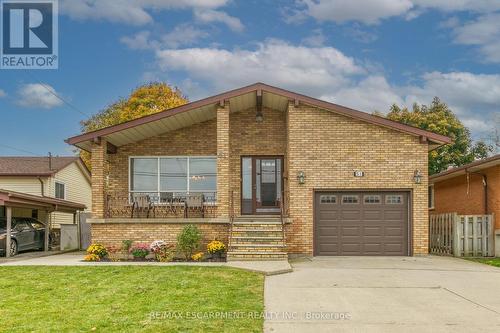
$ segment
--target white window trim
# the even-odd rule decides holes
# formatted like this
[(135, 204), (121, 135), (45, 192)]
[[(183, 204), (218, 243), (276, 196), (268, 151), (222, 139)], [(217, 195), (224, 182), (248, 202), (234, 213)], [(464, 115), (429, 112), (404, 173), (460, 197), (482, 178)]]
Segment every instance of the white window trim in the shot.
[[(187, 187), (186, 194), (193, 193), (197, 193), (212, 192), (212, 191), (195, 190), (191, 191), (189, 187), (190, 187), (189, 176), (190, 178), (190, 158), (211, 158), (217, 160), (217, 155), (175, 155), (171, 156), (167, 155), (163, 155), (159, 156), (129, 156), (128, 167), (128, 193), (151, 193), (156, 192), (159, 198), (160, 197), (160, 193), (165, 192), (184, 193), (184, 191), (160, 191), (160, 159), (165, 158), (187, 158)], [(158, 169), (157, 190), (155, 191), (142, 191), (132, 190), (131, 176), (131, 163), (132, 159), (140, 159), (138, 158), (147, 159), (157, 159), (157, 171)], [(213, 192), (218, 193), (216, 188)], [(216, 177), (218, 177), (217, 170), (216, 171)], [(130, 194), (129, 196), (129, 202), (130, 200)]]
[(435, 193), (434, 184), (432, 184), (428, 186), (428, 188), (431, 194), (431, 202), (429, 204), (429, 208), (427, 209), (431, 210), (435, 209)]
[(65, 182), (55, 179), (54, 182), (54, 198), (57, 198), (56, 193), (56, 184), (58, 184), (63, 185), (64, 189), (64, 198), (61, 199), (66, 200), (67, 200), (67, 187)]

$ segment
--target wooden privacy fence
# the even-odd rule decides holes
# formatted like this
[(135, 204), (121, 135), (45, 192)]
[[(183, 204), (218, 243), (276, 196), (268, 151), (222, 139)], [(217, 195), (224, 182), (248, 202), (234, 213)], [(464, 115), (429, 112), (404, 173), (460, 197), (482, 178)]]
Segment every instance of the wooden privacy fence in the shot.
[(462, 256), (485, 257), (494, 255), (494, 215), (459, 215), (456, 213), (447, 213), (445, 214), (431, 215), (429, 222), (429, 248), (431, 254)]

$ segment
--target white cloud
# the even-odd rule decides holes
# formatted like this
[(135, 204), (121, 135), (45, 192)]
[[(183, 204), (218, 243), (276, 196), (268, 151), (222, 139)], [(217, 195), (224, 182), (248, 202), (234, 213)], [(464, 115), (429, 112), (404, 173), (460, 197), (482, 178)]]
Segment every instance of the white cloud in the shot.
[(164, 49), (156, 51), (157, 60), (161, 70), (167, 73), (180, 71), (190, 78), (189, 82), (179, 84), (187, 94), (193, 99), (257, 82), (263, 82), (358, 109), (369, 113), (374, 111), (387, 112), (393, 103), (410, 107), (414, 103), (429, 104), (436, 95), (445, 102), (458, 114), (460, 119), (475, 132), (484, 132), (491, 127), (489, 120), (498, 110), (500, 103), (500, 74), (476, 74), (468, 72), (424, 72), (413, 85), (396, 85), (390, 84), (380, 70), (357, 59), (347, 56), (333, 47), (317, 47), (297, 46), (278, 40), (267, 40), (251, 50), (236, 49), (230, 50), (211, 48)]
[(120, 40), (121, 42), (131, 49), (136, 50), (156, 50), (163, 47), (168, 48), (177, 48), (181, 46), (192, 45), (201, 39), (209, 36), (208, 32), (205, 31), (188, 24), (180, 24), (168, 33), (153, 39), (150, 31), (141, 31), (131, 36), (123, 36)]
[(436, 9), (447, 12), (458, 11), (490, 12), (500, 9), (500, 2), (497, 0), (432, 0), (412, 0), (415, 6), (419, 6), (423, 8), (427, 8)]
[(195, 10), (194, 14), (196, 19), (201, 22), (206, 23), (213, 23), (215, 22), (222, 23), (228, 26), (231, 30), (235, 31), (240, 32), (244, 30), (244, 26), (238, 18), (231, 16), (224, 12), (215, 10), (207, 9), (201, 10)]
[(319, 21), (331, 21), (339, 23), (350, 21), (360, 22), (368, 25), (377, 24), (382, 20), (394, 17), (404, 17), (407, 19), (413, 19), (429, 9), (439, 10), (447, 13), (459, 11), (469, 11), (481, 13), (485, 13), (495, 11), (500, 9), (500, 1), (496, 0), (364, 0), (361, 6), (359, 2), (350, 0), (298, 0), (296, 2), (299, 9), (292, 10), (292, 16), (302, 19), (304, 15), (310, 16)]
[(426, 73), (422, 76), (423, 82), (420, 86), (407, 87), (405, 99), (407, 104), (410, 105), (414, 102), (423, 103), (429, 103), (434, 96), (438, 96), (449, 105), (456, 114), (475, 131), (481, 131), (488, 127), (491, 128), (488, 120), (494, 113), (498, 113), (498, 107), (500, 104), (500, 75), (496, 74), (475, 74), (467, 72), (454, 72), (448, 73), (434, 72)]
[(150, 31), (141, 31), (131, 36), (123, 36), (120, 40), (121, 42), (131, 49), (136, 50), (142, 50), (153, 49), (159, 46), (155, 42), (150, 40), (150, 35), (151, 35)]
[(162, 44), (170, 48), (176, 48), (182, 46), (195, 44), (199, 40), (205, 38), (209, 36), (208, 32), (197, 28), (189, 24), (182, 24), (177, 26), (170, 32), (166, 34), (161, 37)]
[(230, 89), (245, 84), (263, 81), (280, 86), (284, 86), (315, 95), (322, 94), (345, 85), (349, 81), (348, 77), (363, 74), (365, 70), (349, 57), (332, 47), (316, 47), (294, 46), (279, 40), (269, 40), (259, 44), (255, 50), (245, 50), (237, 49), (232, 51), (215, 48), (202, 48), (172, 49), (158, 50), (156, 54), (159, 66), (166, 71), (185, 71), (191, 79), (202, 80), (214, 85), (215, 90), (221, 90)]
[(55, 96), (57, 93), (54, 88), (47, 84), (33, 83), (35, 84), (26, 84), (20, 87), (18, 91), (18, 104), (25, 107), (31, 107), (44, 108), (48, 109), (62, 105), (63, 103), (60, 99)]
[(106, 20), (112, 22), (117, 22), (135, 25), (143, 25), (153, 22), (153, 17), (147, 12), (151, 10), (191, 9), (200, 10), (208, 10), (218, 8), (226, 5), (229, 0), (145, 0), (141, 1), (133, 0), (60, 0), (60, 12), (76, 20)]
[(6, 97), (7, 95), (7, 94), (4, 90), (0, 89), (0, 98)]
[(320, 96), (320, 99), (322, 99), (351, 107), (367, 112), (379, 111), (384, 113), (388, 111), (390, 105), (394, 103), (400, 105), (404, 104), (404, 100), (398, 93), (395, 88), (391, 86), (383, 76), (377, 75), (369, 76), (359, 82), (349, 86), (343, 87), (327, 95)]
[(77, 20), (107, 20), (113, 22), (119, 22), (134, 25), (144, 25), (153, 21), (152, 17), (147, 12), (138, 2), (131, 0), (87, 0), (77, 1), (68, 0), (60, 2), (60, 9), (61, 13), (67, 15), (71, 18)]
[(321, 29), (315, 29), (311, 35), (302, 39), (302, 43), (309, 46), (315, 47), (319, 47), (323, 46), (326, 40), (326, 38), (323, 33)]
[(394, 16), (398, 16), (404, 14), (410, 10), (413, 6), (411, 0), (372, 0), (364, 1), (362, 5), (358, 2), (350, 0), (335, 0), (331, 1), (323, 0), (317, 1), (309, 0), (305, 0), (301, 3), (305, 6), (306, 13), (319, 21), (333, 21), (340, 23), (351, 21), (358, 21), (367, 24), (376, 24), (382, 19)]
[(481, 54), (486, 62), (500, 62), (500, 13), (495, 14), (488, 14), (479, 16), (477, 19), (467, 22), (460, 26), (456, 26), (453, 31), (455, 36), (455, 42), (461, 44), (478, 46)]

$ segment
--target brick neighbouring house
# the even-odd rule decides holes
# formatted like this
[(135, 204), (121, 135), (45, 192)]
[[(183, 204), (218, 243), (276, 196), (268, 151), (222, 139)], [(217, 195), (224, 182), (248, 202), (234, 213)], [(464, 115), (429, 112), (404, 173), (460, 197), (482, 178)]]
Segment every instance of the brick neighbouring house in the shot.
[[(151, 241), (157, 239), (174, 241), (179, 230), (187, 223), (196, 223), (203, 232), (205, 242), (215, 238), (231, 242), (230, 255), (233, 259), (262, 258), (276, 258), (291, 255), (403, 255), (424, 254), (428, 253), (428, 196), (427, 189), (428, 151), (452, 141), (447, 137), (334, 104), (260, 83), (251, 85), (118, 125), (70, 138), (67, 142), (92, 153), (92, 241), (117, 246), (122, 240)], [(200, 211), (182, 212), (186, 199), (204, 192), (203, 206)], [(131, 206), (146, 195), (154, 210), (132, 217)], [(415, 181), (415, 173), (421, 175), (421, 181)]]
[(494, 214), (496, 218), (495, 229), (500, 229), (500, 184), (500, 154), (485, 159), (479, 160), (457, 168), (453, 168), (431, 176), (429, 180), (429, 209), (432, 214), (436, 214), (456, 212), (461, 215), (471, 215)]

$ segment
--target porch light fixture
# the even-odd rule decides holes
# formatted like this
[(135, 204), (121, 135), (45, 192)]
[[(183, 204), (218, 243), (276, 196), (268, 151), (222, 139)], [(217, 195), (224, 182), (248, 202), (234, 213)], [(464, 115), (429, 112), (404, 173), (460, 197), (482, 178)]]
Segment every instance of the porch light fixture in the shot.
[(262, 111), (257, 111), (256, 116), (256, 122), (262, 122), (263, 120), (263, 115)]
[(418, 170), (415, 170), (413, 179), (416, 184), (420, 184), (422, 180), (422, 176), (423, 178), (421, 171), (417, 169)]
[(305, 183), (305, 179), (306, 177), (304, 171), (299, 171), (297, 175), (297, 179), (299, 184), (301, 184), (301, 185)]

